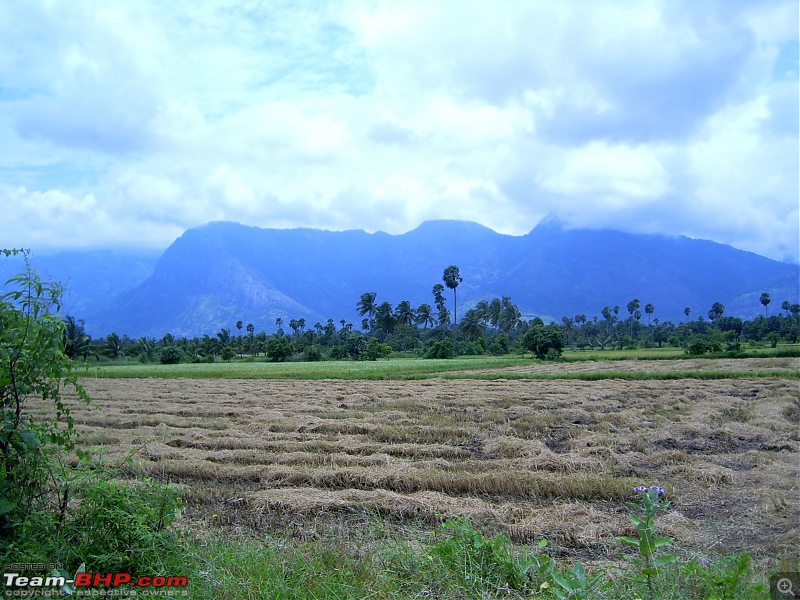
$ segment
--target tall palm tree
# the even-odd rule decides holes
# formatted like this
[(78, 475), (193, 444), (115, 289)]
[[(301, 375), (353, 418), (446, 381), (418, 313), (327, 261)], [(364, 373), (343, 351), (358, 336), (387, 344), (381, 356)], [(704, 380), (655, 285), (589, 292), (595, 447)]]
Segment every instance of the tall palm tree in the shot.
[(64, 333), (64, 349), (65, 353), (69, 358), (73, 359), (79, 356), (86, 358), (90, 352), (90, 348), (91, 338), (85, 333), (85, 325), (83, 320), (76, 320), (72, 315), (67, 315), (64, 319), (65, 326)]
[(122, 341), (120, 337), (117, 333), (113, 332), (106, 336), (103, 342), (103, 349), (104, 353), (112, 358), (117, 358), (122, 355), (124, 355), (124, 349)]
[(499, 326), (503, 332), (508, 333), (518, 327), (522, 324), (522, 316), (517, 306), (509, 302), (503, 307), (500, 317)]
[(648, 303), (645, 307), (645, 311), (648, 316), (648, 325), (650, 324), (650, 320), (651, 316), (654, 312), (654, 306), (652, 303)]
[(478, 339), (483, 335), (484, 327), (480, 314), (477, 310), (470, 308), (462, 318), (460, 325), (460, 329), (468, 339), (474, 341)]
[(499, 325), (503, 308), (500, 299), (496, 298), (493, 298), (489, 306), (488, 311), (488, 316), (491, 326), (497, 328)]
[(382, 302), (377, 308), (375, 318), (377, 324), (383, 331), (387, 335), (391, 333), (394, 329), (396, 322), (395, 316), (391, 304), (387, 302)]
[(373, 292), (366, 292), (361, 295), (359, 302), (357, 304), (357, 308), (359, 316), (366, 316), (371, 319), (375, 317), (377, 310), (377, 306), (376, 301), (377, 293)]
[(422, 324), (425, 330), (430, 325), (435, 325), (435, 320), (432, 313), (432, 309), (430, 305), (426, 303), (422, 303), (416, 310), (416, 324)]
[(432, 292), (434, 296), (434, 303), (438, 311), (441, 311), (443, 306), (444, 306), (445, 300), (443, 295), (444, 287), (441, 283), (438, 283), (433, 286)]
[(771, 301), (770, 294), (767, 292), (763, 292), (760, 297), (760, 303), (764, 306), (765, 310), (765, 317), (769, 316), (768, 315), (768, 305), (769, 305)]
[(454, 298), (454, 302), (453, 323), (458, 324), (457, 313), (457, 297), (456, 290), (458, 286), (464, 280), (460, 275), (459, 267), (452, 265), (446, 268), (443, 273), (443, 281), (448, 288), (453, 290)]
[(485, 327), (489, 321), (489, 303), (485, 300), (481, 300), (475, 305), (475, 310), (479, 317)]
[(397, 322), (403, 325), (412, 325), (415, 321), (415, 313), (408, 300), (402, 300), (395, 309), (395, 314)]

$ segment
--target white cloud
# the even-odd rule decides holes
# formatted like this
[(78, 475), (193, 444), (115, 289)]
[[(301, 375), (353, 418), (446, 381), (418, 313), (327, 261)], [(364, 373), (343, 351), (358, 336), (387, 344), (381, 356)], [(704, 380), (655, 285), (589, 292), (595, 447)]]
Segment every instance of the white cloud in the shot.
[(797, 5), (791, 0), (759, 2), (575, 2), (387, 1), (243, 3), (235, 0), (155, 2), (53, 1), (0, 4), (0, 81), (0, 163), (5, 184), (0, 193), (5, 220), (0, 232), (26, 246), (168, 245), (183, 229), (216, 219), (239, 220), (253, 225), (408, 230), (431, 218), (467, 218), (508, 233), (522, 234), (551, 212), (573, 225), (702, 236), (781, 258), (797, 259), (798, 150)]

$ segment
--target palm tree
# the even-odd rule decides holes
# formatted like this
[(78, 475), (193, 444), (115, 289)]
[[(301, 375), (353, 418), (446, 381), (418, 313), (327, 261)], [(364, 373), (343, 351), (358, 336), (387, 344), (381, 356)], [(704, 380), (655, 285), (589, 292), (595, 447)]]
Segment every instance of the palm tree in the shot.
[(117, 358), (125, 353), (122, 351), (124, 350), (122, 341), (117, 333), (112, 332), (106, 336), (103, 342), (104, 347), (103, 349), (105, 353), (112, 358)]
[(689, 307), (685, 307), (684, 309), (684, 313), (688, 320), (691, 312), (691, 308)]
[(500, 316), (499, 325), (503, 332), (508, 333), (522, 324), (522, 316), (517, 306), (509, 302), (504, 306)]
[(416, 324), (422, 324), (425, 330), (430, 325), (435, 325), (435, 320), (432, 313), (432, 309), (430, 305), (426, 303), (422, 303), (416, 310)]
[(81, 356), (85, 359), (90, 352), (90, 348), (91, 338), (85, 332), (85, 325), (83, 320), (76, 320), (73, 316), (67, 315), (64, 319), (65, 324), (64, 335), (64, 351), (67, 356), (72, 359)]
[(479, 311), (470, 308), (464, 316), (460, 325), (461, 330), (467, 338), (474, 341), (480, 338), (483, 334), (484, 327)]
[(369, 318), (375, 318), (377, 311), (376, 299), (377, 295), (375, 292), (367, 292), (362, 294), (357, 306), (359, 316), (366, 316)]
[(712, 306), (708, 313), (709, 319), (713, 321), (718, 318), (724, 313), (725, 307), (720, 302), (715, 302)]
[(387, 302), (384, 302), (377, 307), (375, 318), (377, 324), (383, 331), (387, 335), (391, 333), (394, 329), (396, 321), (391, 304)]
[(652, 303), (648, 303), (645, 307), (645, 311), (648, 316), (648, 326), (650, 323), (650, 318), (651, 316), (654, 312), (654, 306)]
[(442, 306), (438, 312), (437, 321), (437, 325), (444, 328), (450, 325), (451, 321), (449, 312), (445, 306)]
[(784, 310), (787, 318), (788, 318), (791, 308), (791, 304), (788, 300), (784, 300), (781, 306), (782, 310)]
[(765, 310), (765, 317), (769, 316), (768, 315), (768, 305), (769, 305), (771, 301), (770, 294), (767, 292), (763, 292), (760, 297), (760, 303), (764, 306)]
[(457, 297), (456, 290), (459, 284), (464, 281), (460, 274), (459, 269), (456, 265), (451, 265), (446, 268), (443, 273), (443, 281), (448, 288), (453, 290), (454, 298), (454, 302), (453, 323), (458, 324), (457, 313)]
[(438, 283), (433, 286), (432, 292), (434, 296), (434, 303), (438, 311), (441, 311), (442, 307), (443, 307), (445, 302), (443, 294), (444, 288), (442, 284)]
[(488, 311), (488, 315), (489, 321), (492, 327), (498, 328), (500, 322), (502, 310), (502, 305), (501, 301), (497, 298), (493, 298), (489, 306)]
[(395, 309), (395, 314), (397, 322), (403, 325), (412, 325), (415, 321), (415, 316), (414, 311), (408, 300), (402, 300)]
[(636, 298), (632, 300), (627, 304), (627, 309), (630, 315), (630, 324), (631, 326), (630, 331), (632, 337), (633, 335), (633, 321), (634, 315), (638, 310), (640, 306), (640, 299)]

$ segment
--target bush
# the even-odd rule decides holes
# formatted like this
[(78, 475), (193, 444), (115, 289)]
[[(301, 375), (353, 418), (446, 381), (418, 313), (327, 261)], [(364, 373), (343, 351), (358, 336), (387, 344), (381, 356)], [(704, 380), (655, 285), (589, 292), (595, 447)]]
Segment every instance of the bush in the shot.
[[(90, 400), (71, 372), (71, 362), (65, 351), (65, 325), (53, 311), (59, 307), (60, 286), (43, 283), (29, 266), (25, 252), (25, 273), (11, 280), (19, 289), (0, 296), (0, 403), (4, 425), (0, 433), (0, 563), (23, 562), (41, 564), (60, 563), (73, 571), (82, 562), (98, 572), (127, 571), (160, 565), (165, 557), (176, 557), (176, 538), (169, 528), (180, 505), (177, 489), (147, 482), (140, 484), (124, 484), (110, 479), (104, 469), (95, 469), (85, 476), (85, 471), (68, 467), (75, 455), (80, 466), (90, 458), (75, 444), (74, 420), (60, 396), (61, 384), (73, 386), (87, 404)], [(25, 401), (31, 394), (51, 402), (54, 408), (52, 417), (28, 414)]]
[(387, 344), (379, 343), (376, 338), (371, 338), (363, 355), (367, 360), (374, 361), (380, 358), (388, 358), (392, 351), (392, 347)]
[(303, 357), (305, 361), (313, 362), (320, 361), (323, 355), (322, 351), (320, 347), (316, 345), (311, 345), (306, 347), (304, 352)]
[(521, 341), (522, 346), (529, 351), (533, 352), (536, 358), (543, 359), (552, 359), (560, 357), (564, 348), (565, 342), (563, 333), (557, 325), (553, 324), (546, 326), (536, 322), (525, 334)]
[(159, 355), (159, 359), (162, 364), (179, 364), (183, 359), (183, 352), (177, 347), (173, 346), (169, 346), (162, 349)]
[(447, 359), (455, 357), (455, 348), (452, 340), (448, 338), (435, 342), (430, 346), (425, 354), (425, 358), (432, 359)]
[[(68, 452), (74, 449), (74, 421), (61, 397), (61, 384), (73, 386), (84, 401), (89, 402), (89, 398), (79, 385), (71, 369), (72, 364), (65, 352), (65, 322), (55, 313), (60, 305), (61, 287), (43, 282), (29, 265), (27, 252), (5, 250), (5, 256), (23, 254), (26, 271), (10, 280), (18, 288), (0, 296), (0, 407), (3, 426), (0, 430), (0, 552), (17, 540), (24, 526), (38, 513), (55, 509), (64, 492), (61, 486), (63, 479), (61, 464), (52, 457), (59, 451)], [(49, 401), (54, 409), (52, 417), (40, 417), (35, 421), (26, 409), (26, 400), (31, 395)]]
[(266, 355), (273, 362), (283, 362), (292, 356), (293, 352), (293, 347), (291, 341), (285, 336), (275, 335), (267, 342)]
[(89, 571), (115, 572), (136, 572), (144, 567), (152, 569), (161, 562), (163, 557), (175, 551), (176, 539), (169, 527), (177, 517), (181, 504), (177, 487), (146, 481), (132, 484), (100, 478), (80, 487), (79, 502), (71, 517), (64, 526), (63, 537), (78, 561), (85, 564)]

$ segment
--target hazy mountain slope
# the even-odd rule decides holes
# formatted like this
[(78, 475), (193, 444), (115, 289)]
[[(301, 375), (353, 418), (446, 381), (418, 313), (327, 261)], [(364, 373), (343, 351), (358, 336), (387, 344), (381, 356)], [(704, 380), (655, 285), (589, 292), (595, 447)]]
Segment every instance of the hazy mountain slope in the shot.
[[(258, 330), (275, 331), (275, 318), (282, 317), (286, 329), (290, 319), (305, 318), (307, 327), (331, 318), (338, 324), (340, 318), (361, 327), (355, 307), (362, 292), (378, 292), (377, 302), (433, 303), (432, 286), (441, 282), (443, 268), (451, 264), (458, 265), (465, 280), (458, 289), (459, 315), (479, 300), (508, 295), (528, 317), (535, 315), (556, 319), (577, 314), (599, 315), (603, 306), (620, 306), (622, 317), (628, 316), (625, 306), (633, 297), (655, 305), (655, 317), (665, 320), (684, 320), (683, 307), (692, 307), (692, 318), (706, 314), (713, 302), (723, 302), (727, 315), (750, 317), (764, 313), (757, 299), (763, 290), (772, 294), (771, 314), (779, 310), (783, 299), (798, 303), (800, 268), (712, 242), (676, 237), (636, 235), (604, 230), (564, 230), (559, 224), (546, 220), (525, 236), (501, 235), (475, 223), (432, 220), (403, 235), (357, 231), (334, 232), (309, 229), (263, 229), (219, 221), (186, 231), (159, 257), (111, 252), (69, 252), (32, 259), (42, 276), (67, 283), (64, 312), (86, 320), (87, 329), (94, 337), (113, 331), (132, 336), (191, 335), (214, 334), (223, 327), (234, 329), (237, 320), (254, 324)], [(4, 280), (20, 270), (20, 260), (0, 260), (0, 276)], [(452, 291), (444, 290), (452, 308)]]
[[(308, 328), (329, 318), (361, 324), (354, 307), (363, 291), (378, 292), (378, 302), (408, 300), (415, 306), (432, 300), (431, 287), (440, 282), (443, 269), (450, 264), (458, 265), (465, 280), (459, 288), (459, 314), (479, 300), (508, 294), (527, 315), (537, 314), (553, 318), (578, 314), (599, 315), (603, 306), (619, 305), (625, 315), (625, 304), (634, 297), (656, 306), (655, 318), (682, 320), (684, 306), (692, 307), (694, 317), (704, 313), (717, 300), (726, 305), (726, 315), (754, 316), (763, 310), (757, 299), (762, 290), (771, 292), (774, 311), (785, 298), (798, 302), (798, 266), (781, 263), (712, 242), (676, 237), (634, 235), (611, 231), (563, 230), (557, 223), (545, 222), (523, 237), (505, 236), (473, 223), (435, 220), (401, 236), (359, 231), (336, 232), (307, 229), (278, 230), (247, 227), (233, 223), (212, 223), (187, 231), (164, 252), (151, 277), (87, 319), (92, 331), (103, 332), (113, 330), (132, 335), (196, 335), (233, 327), (237, 320), (254, 323), (258, 330), (274, 331), (276, 319), (306, 318)], [(449, 306), (453, 295), (446, 289)]]
[[(37, 271), (42, 279), (62, 282), (64, 289), (62, 313), (75, 315), (81, 318), (92, 317), (109, 305), (117, 296), (141, 284), (152, 274), (160, 253), (155, 252), (127, 253), (112, 251), (69, 251), (50, 255), (40, 256), (35, 253), (31, 254), (31, 264)], [(23, 270), (24, 264), (20, 257), (0, 258), (0, 285)]]

